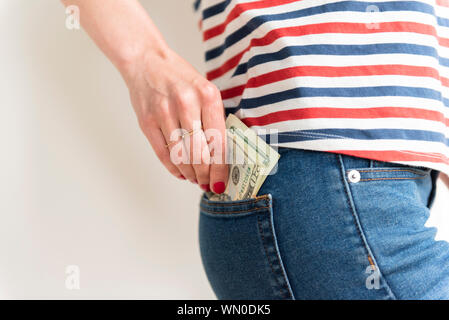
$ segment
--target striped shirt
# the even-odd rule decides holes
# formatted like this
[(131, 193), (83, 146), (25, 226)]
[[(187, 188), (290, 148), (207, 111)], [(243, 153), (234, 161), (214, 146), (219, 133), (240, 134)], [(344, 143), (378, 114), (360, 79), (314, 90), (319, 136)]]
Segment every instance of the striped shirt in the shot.
[(431, 168), (449, 173), (449, 0), (405, 1), (281, 0), (196, 0), (195, 6), (200, 17), (200, 26), (205, 46), (207, 78), (219, 86), (226, 112), (236, 114), (245, 124), (254, 129), (278, 130), (277, 138), (267, 133), (263, 138), (278, 146), (338, 153), (377, 160)]

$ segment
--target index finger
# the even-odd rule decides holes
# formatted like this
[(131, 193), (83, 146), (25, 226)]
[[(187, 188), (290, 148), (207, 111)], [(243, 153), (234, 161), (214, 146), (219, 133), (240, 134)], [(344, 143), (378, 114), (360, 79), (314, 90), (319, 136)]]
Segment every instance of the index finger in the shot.
[(223, 193), (225, 190), (228, 177), (228, 166), (226, 162), (226, 148), (227, 144), (226, 131), (224, 112), (224, 108), (219, 91), (214, 86), (211, 90), (212, 92), (209, 101), (204, 106), (202, 110), (201, 116), (205, 135), (209, 145), (210, 155), (210, 187), (213, 192), (218, 193)]

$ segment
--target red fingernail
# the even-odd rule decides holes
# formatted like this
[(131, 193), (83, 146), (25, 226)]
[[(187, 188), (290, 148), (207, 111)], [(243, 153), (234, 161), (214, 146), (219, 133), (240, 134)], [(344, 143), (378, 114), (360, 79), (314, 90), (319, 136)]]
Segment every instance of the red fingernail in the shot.
[(205, 190), (203, 191), (209, 192), (210, 190), (210, 188), (208, 184), (202, 184), (201, 186), (200, 184), (201, 189)]
[(217, 182), (213, 185), (213, 189), (215, 193), (220, 194), (224, 192), (225, 190), (225, 183), (223, 182)]
[(193, 182), (195, 184), (197, 184), (198, 183), (196, 179), (194, 179)]
[(186, 178), (182, 175), (178, 177), (181, 178), (179, 179), (186, 180)]

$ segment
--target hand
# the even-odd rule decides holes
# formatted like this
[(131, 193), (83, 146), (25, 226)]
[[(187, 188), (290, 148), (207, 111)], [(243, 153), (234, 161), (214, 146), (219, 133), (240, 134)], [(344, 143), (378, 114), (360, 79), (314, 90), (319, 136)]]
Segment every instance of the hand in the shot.
[[(171, 174), (182, 179), (186, 178), (193, 183), (198, 183), (203, 190), (220, 193), (224, 191), (228, 173), (228, 168), (225, 162), (226, 143), (224, 110), (219, 90), (210, 82), (201, 75), (187, 62), (168, 48), (164, 53), (148, 51), (127, 66), (122, 73), (129, 89), (132, 104), (138, 119), (140, 127), (147, 138), (159, 159)], [(179, 146), (183, 147), (182, 152), (188, 155), (186, 163), (175, 164), (172, 160), (178, 156)], [(176, 141), (171, 140), (173, 132), (180, 128), (185, 130), (188, 134), (183, 138), (175, 135)], [(209, 129), (215, 129), (221, 136), (212, 138), (208, 135)], [(192, 131), (195, 122), (202, 124), (202, 129)], [(201, 161), (194, 162), (194, 155)]]
[(449, 189), (449, 177), (445, 174), (441, 172), (440, 172), (438, 177), (443, 181), (447, 188), (448, 187)]

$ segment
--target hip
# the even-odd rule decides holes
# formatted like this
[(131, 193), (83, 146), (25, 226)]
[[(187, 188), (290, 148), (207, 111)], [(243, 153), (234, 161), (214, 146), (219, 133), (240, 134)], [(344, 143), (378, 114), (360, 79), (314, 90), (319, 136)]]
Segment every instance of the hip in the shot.
[(436, 230), (425, 226), (435, 192), (435, 183), (438, 172), (433, 170), (330, 153), (281, 148), (279, 152), (281, 156), (277, 172), (267, 178), (259, 193), (259, 198), (230, 202), (212, 202), (203, 197), (200, 207), (200, 247), (204, 267), (210, 282), (218, 298), (231, 299), (428, 299), (449, 298), (449, 246), (445, 241), (434, 241)]

